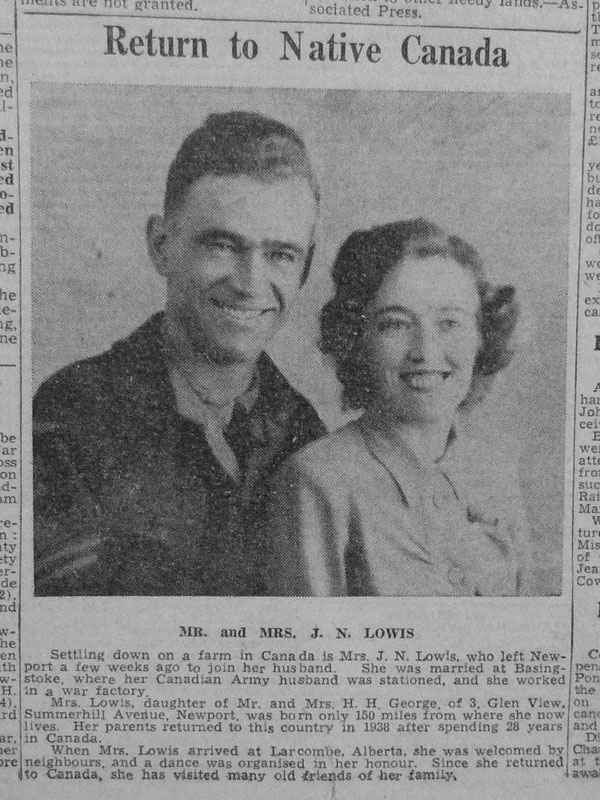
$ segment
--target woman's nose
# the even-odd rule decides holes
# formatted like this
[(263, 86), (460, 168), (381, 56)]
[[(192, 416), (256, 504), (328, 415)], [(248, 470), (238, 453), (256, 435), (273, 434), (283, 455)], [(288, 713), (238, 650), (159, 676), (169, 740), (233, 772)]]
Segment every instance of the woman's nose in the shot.
[(436, 359), (439, 354), (439, 337), (434, 326), (418, 325), (413, 333), (408, 354), (408, 358), (414, 362), (423, 363), (431, 363)]

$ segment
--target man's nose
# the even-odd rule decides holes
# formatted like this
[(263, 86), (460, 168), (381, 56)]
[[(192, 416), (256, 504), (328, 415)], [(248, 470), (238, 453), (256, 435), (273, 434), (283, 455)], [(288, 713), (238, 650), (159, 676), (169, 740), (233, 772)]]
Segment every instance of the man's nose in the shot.
[(263, 288), (267, 272), (265, 256), (260, 248), (247, 248), (239, 254), (237, 261), (235, 272), (235, 285), (238, 290), (246, 295), (253, 296), (258, 295)]
[(417, 363), (431, 363), (435, 361), (439, 355), (439, 336), (434, 326), (426, 325), (421, 324), (415, 327), (412, 337), (408, 354), (409, 359)]

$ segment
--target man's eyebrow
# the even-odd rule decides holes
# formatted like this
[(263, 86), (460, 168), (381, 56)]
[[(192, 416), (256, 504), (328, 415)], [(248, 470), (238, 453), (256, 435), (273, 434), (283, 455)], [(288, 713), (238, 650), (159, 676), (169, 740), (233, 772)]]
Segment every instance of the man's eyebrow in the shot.
[[(250, 240), (240, 234), (225, 228), (208, 228), (198, 232), (195, 238), (200, 244), (211, 241), (213, 239), (227, 239), (240, 245), (246, 247), (250, 246)], [(260, 243), (259, 247), (268, 247), (274, 250), (291, 250), (302, 255), (306, 252), (305, 248), (295, 242), (285, 242), (280, 239), (266, 239)]]
[(300, 255), (304, 255), (306, 253), (306, 249), (302, 246), (294, 242), (289, 242), (278, 240), (267, 240), (262, 244), (267, 246), (272, 249), (292, 250), (293, 251)]
[(228, 229), (215, 227), (201, 230), (196, 234), (195, 238), (199, 243), (203, 243), (209, 241), (217, 239), (227, 239), (242, 245), (247, 241), (243, 237)]
[[(236, 243), (239, 247), (249, 247), (251, 243), (247, 238), (235, 232), (225, 228), (214, 227), (199, 231), (195, 238), (198, 243), (210, 242), (211, 240), (226, 239)], [(294, 242), (273, 239), (275, 240), (268, 239), (261, 242), (259, 246), (274, 249), (290, 250), (300, 255), (305, 255), (306, 249), (301, 245)]]

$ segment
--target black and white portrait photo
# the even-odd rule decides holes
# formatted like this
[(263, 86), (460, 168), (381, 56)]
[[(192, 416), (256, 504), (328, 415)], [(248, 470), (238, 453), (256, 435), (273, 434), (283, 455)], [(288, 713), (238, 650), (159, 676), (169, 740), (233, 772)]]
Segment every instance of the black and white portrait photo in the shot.
[(35, 596), (307, 596), (542, 597), (562, 592), (569, 153), (568, 95), (35, 84), (31, 92), (32, 367)]

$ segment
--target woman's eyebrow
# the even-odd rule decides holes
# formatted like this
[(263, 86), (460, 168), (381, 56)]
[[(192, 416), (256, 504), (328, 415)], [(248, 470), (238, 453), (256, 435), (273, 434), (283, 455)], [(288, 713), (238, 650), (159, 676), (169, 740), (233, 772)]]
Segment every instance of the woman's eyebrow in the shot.
[[(375, 316), (379, 316), (388, 313), (399, 313), (411, 316), (415, 314), (414, 310), (409, 309), (401, 305), (396, 304), (392, 305), (388, 305), (376, 310)], [(468, 314), (470, 310), (458, 305), (451, 305), (447, 306), (431, 306), (432, 309), (440, 313), (446, 313), (450, 312), (457, 313)]]
[(387, 313), (399, 313), (407, 315), (411, 315), (413, 313), (408, 309), (400, 305), (388, 305), (376, 310), (375, 315), (377, 317), (383, 315)]
[(437, 309), (441, 312), (459, 312), (464, 314), (468, 314), (468, 310), (462, 306), (454, 305), (452, 306), (444, 306)]

